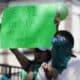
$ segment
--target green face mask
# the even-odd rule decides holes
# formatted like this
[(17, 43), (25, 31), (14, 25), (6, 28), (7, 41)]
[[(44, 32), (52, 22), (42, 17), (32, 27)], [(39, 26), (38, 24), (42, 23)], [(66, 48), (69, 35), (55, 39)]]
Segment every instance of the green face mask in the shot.
[(65, 68), (66, 68), (67, 64), (71, 57), (71, 45), (67, 39), (65, 42), (65, 39), (61, 40), (60, 38), (58, 39), (57, 40), (53, 42), (53, 46), (54, 45), (52, 49), (52, 66), (56, 68), (60, 74)]

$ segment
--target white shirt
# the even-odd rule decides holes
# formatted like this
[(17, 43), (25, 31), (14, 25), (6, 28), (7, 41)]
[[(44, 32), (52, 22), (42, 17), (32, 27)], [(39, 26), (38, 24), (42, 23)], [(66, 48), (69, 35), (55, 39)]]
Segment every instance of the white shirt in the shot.
[[(59, 74), (57, 79), (55, 80), (80, 80), (80, 57), (75, 57), (77, 58), (71, 58), (71, 59), (68, 64), (67, 68), (60, 74)], [(42, 69), (42, 65), (39, 69), (38, 75), (37, 76), (37, 80), (48, 80), (46, 76), (43, 68)], [(51, 65), (51, 63), (48, 64)], [(51, 79), (54, 80), (54, 79), (55, 78)]]
[(69, 63), (67, 67), (62, 73), (62, 74), (59, 75), (57, 80), (80, 80), (80, 57), (76, 57), (78, 58), (72, 58)]

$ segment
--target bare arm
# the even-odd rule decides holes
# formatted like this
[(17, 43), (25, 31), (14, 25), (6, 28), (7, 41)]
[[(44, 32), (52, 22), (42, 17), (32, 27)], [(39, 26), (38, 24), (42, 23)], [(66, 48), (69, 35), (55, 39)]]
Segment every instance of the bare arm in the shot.
[(57, 13), (53, 22), (56, 24), (56, 29), (58, 32), (60, 21), (60, 15), (61, 14)]
[(16, 49), (10, 49), (11, 51), (16, 57), (20, 63), (22, 67), (25, 71), (29, 71), (28, 70), (32, 62), (27, 59), (22, 53), (21, 55), (21, 52)]

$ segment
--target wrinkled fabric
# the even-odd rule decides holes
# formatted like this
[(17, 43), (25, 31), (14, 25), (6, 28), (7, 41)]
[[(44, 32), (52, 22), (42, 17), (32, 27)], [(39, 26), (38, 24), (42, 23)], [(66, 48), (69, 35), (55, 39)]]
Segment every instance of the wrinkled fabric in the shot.
[(50, 41), (52, 37), (56, 31), (56, 24), (54, 23), (54, 19), (56, 15), (56, 7), (58, 7), (54, 5), (56, 4), (36, 4), (34, 5), (19, 6), (6, 8), (3, 12), (2, 23), (0, 34), (0, 48), (27, 48), (25, 47), (30, 48), (41, 47), (45, 47), (47, 48), (52, 46), (51, 42)]
[(73, 59), (71, 59), (69, 64), (67, 68), (65, 69), (64, 70), (61, 75), (58, 76), (58, 80), (80, 80), (80, 57)]
[[(77, 58), (71, 58), (69, 61), (66, 69), (64, 69), (62, 73), (58, 75), (57, 79), (55, 80), (80, 80), (80, 68), (79, 70), (80, 66), (80, 57), (75, 57)], [(38, 75), (37, 76), (37, 80), (47, 80), (47, 78), (45, 74), (44, 69), (43, 70), (42, 65), (39, 69)], [(51, 63), (47, 64), (51, 66)], [(54, 78), (51, 79), (54, 80)]]

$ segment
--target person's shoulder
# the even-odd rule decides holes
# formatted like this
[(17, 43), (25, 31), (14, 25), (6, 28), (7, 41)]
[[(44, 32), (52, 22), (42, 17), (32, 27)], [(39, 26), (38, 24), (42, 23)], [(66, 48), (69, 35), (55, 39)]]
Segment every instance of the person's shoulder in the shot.
[(68, 63), (68, 67), (69, 66), (75, 63), (79, 63), (80, 61), (80, 55), (76, 55), (76, 57), (72, 57)]
[(79, 70), (80, 66), (80, 55), (76, 56), (75, 58), (71, 58), (71, 60), (70, 60), (68, 65), (66, 69), (58, 76), (58, 80), (64, 80), (64, 76), (65, 78), (65, 80), (80, 80), (80, 75), (77, 74), (80, 74), (80, 68)]

